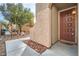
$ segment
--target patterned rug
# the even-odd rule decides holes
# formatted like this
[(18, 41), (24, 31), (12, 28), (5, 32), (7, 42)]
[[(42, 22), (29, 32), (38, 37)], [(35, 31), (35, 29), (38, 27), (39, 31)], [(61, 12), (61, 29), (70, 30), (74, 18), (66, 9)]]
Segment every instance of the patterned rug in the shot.
[(26, 40), (22, 42), (26, 43), (29, 47), (31, 47), (33, 49), (37, 52), (41, 54), (42, 53), (48, 48), (44, 46), (35, 42), (31, 40)]

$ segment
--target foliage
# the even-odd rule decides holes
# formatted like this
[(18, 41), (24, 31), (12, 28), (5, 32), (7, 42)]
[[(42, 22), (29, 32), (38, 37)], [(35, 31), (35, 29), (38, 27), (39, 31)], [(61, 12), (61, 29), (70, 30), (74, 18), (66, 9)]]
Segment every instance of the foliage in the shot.
[(8, 28), (8, 24), (5, 22), (0, 22), (7, 30)]
[(29, 24), (33, 23), (33, 13), (29, 10), (31, 9), (24, 8), (22, 4), (21, 3), (15, 4), (11, 3), (13, 4), (10, 3), (6, 3), (8, 4), (1, 4), (0, 6), (0, 10), (5, 19), (14, 24), (18, 25), (18, 27), (20, 30), (21, 32), (21, 28), (24, 24), (29, 23), (31, 23)]

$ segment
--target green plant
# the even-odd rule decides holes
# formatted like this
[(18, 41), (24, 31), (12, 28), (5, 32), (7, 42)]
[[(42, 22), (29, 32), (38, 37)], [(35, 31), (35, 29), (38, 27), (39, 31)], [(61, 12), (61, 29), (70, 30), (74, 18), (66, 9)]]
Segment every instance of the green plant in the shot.
[(31, 13), (30, 9), (26, 8), (25, 9), (21, 3), (15, 4), (8, 3), (6, 4), (1, 4), (0, 6), (0, 10), (6, 20), (8, 20), (10, 23), (15, 24), (17, 25), (21, 33), (21, 29), (24, 24), (29, 23), (30, 25), (30, 27), (33, 22), (33, 16), (34, 18), (32, 11)]

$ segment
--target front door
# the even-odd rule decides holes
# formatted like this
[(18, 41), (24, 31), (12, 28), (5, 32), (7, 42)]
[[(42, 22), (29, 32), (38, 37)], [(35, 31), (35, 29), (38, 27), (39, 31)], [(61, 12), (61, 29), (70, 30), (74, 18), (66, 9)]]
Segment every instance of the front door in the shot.
[(62, 12), (60, 12), (60, 40), (66, 42), (75, 42), (75, 23), (76, 17), (75, 12), (76, 14), (76, 9), (74, 8), (70, 9), (69, 9)]

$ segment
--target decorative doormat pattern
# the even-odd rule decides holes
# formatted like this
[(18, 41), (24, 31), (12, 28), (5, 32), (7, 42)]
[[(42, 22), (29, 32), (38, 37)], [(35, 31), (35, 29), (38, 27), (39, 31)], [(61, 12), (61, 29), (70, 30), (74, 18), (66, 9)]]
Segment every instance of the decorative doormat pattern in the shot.
[(44, 46), (35, 42), (31, 40), (25, 40), (24, 43), (26, 43), (26, 44), (37, 52), (41, 54), (42, 53), (48, 48)]

